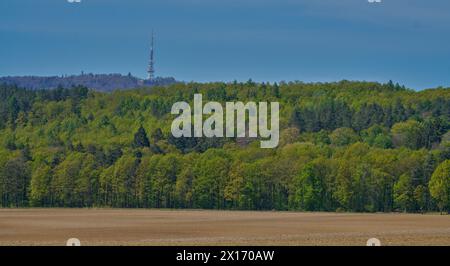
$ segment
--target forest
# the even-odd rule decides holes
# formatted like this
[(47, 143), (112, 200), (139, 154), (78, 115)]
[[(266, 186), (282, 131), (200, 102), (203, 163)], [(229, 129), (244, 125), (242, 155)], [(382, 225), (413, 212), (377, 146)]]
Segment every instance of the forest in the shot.
[[(415, 91), (390, 81), (386, 83), (346, 81), (327, 83), (284, 82), (276, 83), (257, 83), (250, 80), (246, 82), (214, 83), (178, 83), (167, 86), (146, 87), (108, 92), (100, 92), (80, 86), (47, 90), (29, 90), (6, 84), (0, 85), (0, 207), (103, 207), (126, 208), (198, 208), (205, 209), (370, 212), (450, 212), (450, 88), (438, 88)], [(171, 105), (178, 101), (191, 101), (195, 93), (202, 93), (205, 101), (280, 102), (280, 143), (276, 149), (260, 149), (258, 138), (174, 138), (169, 131), (174, 116), (170, 114)]]

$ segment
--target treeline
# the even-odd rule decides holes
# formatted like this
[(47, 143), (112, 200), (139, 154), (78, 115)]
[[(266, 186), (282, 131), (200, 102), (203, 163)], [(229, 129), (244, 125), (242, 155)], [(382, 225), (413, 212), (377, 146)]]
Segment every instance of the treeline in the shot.
[[(362, 82), (350, 82), (305, 84), (299, 82), (274, 84), (249, 82), (243, 83), (176, 84), (167, 88), (157, 87), (115, 92), (110, 94), (89, 91), (83, 87), (67, 89), (31, 91), (9, 86), (0, 86), (0, 197), (0, 205), (4, 207), (117, 207), (273, 210), (387, 212), (394, 211), (421, 212), (450, 210), (450, 90), (443, 88), (414, 92), (391, 82), (385, 84)], [(205, 100), (228, 101), (279, 101), (281, 108), (281, 135), (279, 148), (273, 149), (260, 149), (258, 140), (248, 138), (244, 139), (173, 138), (170, 133), (170, 124), (174, 116), (170, 115), (170, 106), (178, 100), (192, 101), (194, 93), (202, 93)]]
[(173, 84), (177, 82), (173, 77), (157, 77), (152, 80), (143, 80), (134, 76), (129, 73), (128, 75), (116, 74), (101, 74), (83, 73), (79, 75), (48, 76), (46, 77), (36, 76), (14, 76), (0, 77), (0, 84), (14, 85), (29, 89), (54, 89), (60, 87), (66, 87), (81, 86), (88, 87), (95, 90), (107, 92), (119, 89), (132, 89), (142, 85), (153, 86), (165, 86)]

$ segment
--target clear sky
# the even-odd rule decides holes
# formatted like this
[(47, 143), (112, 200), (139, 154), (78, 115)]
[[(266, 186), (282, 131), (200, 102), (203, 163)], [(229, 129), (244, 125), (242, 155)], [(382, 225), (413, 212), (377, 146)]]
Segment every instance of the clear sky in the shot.
[(190, 81), (245, 81), (251, 78), (256, 81), (300, 80), (305, 81), (364, 80), (385, 82), (390, 79), (415, 89), (420, 89), (439, 86), (450, 86), (450, 0), (384, 0), (380, 3), (370, 3), (366, 0), (83, 0), (79, 3), (69, 3), (70, 0), (0, 0), (0, 76), (13, 75), (48, 75), (77, 74), (81, 72), (131, 74), (144, 78), (148, 60), (150, 36), (153, 27), (156, 37), (156, 75), (161, 76), (172, 76), (179, 80)]

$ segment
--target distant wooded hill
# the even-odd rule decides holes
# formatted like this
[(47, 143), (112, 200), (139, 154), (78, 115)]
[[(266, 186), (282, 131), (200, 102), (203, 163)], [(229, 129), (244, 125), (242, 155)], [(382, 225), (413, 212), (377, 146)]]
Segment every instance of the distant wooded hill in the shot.
[(126, 75), (116, 74), (93, 74), (87, 74), (64, 76), (50, 76), (46, 77), (36, 76), (14, 76), (0, 77), (0, 82), (9, 85), (15, 85), (19, 87), (30, 89), (53, 89), (59, 87), (69, 88), (76, 86), (84, 86), (99, 91), (111, 91), (119, 89), (129, 89), (139, 87), (144, 85), (151, 86), (167, 86), (176, 83), (176, 80), (172, 77), (158, 77), (151, 81), (141, 79), (131, 75), (131, 74)]

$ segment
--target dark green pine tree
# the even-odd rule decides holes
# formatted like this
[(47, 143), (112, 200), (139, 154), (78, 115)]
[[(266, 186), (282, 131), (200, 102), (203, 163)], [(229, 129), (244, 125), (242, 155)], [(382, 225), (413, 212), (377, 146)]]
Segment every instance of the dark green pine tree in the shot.
[(135, 134), (134, 137), (133, 146), (137, 148), (144, 147), (149, 147), (150, 145), (145, 129), (141, 125), (138, 130)]
[(274, 83), (272, 87), (272, 95), (276, 97), (276, 98), (280, 98), (280, 91), (279, 87), (277, 83)]
[(155, 144), (159, 141), (164, 139), (164, 135), (161, 129), (162, 128), (158, 128), (153, 132), (152, 137), (152, 142)]

